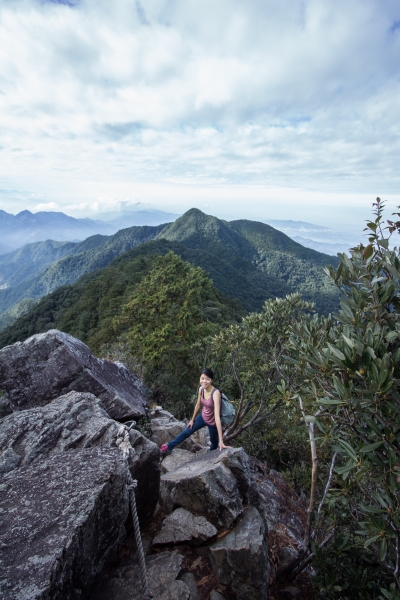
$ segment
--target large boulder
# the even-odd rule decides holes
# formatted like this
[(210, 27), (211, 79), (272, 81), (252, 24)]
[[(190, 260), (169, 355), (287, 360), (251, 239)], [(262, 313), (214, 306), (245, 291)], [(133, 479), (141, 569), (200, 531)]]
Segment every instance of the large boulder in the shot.
[(179, 448), (175, 448), (172, 453), (164, 457), (161, 463), (161, 474), (176, 470), (179, 466), (193, 459), (193, 455), (190, 451)]
[[(71, 392), (56, 399), (46, 406), (29, 409), (11, 414), (0, 421), (0, 475), (53, 454), (82, 448), (99, 447), (116, 447), (117, 436), (121, 425), (108, 417), (99, 400), (90, 393)], [(129, 440), (132, 448), (128, 455), (129, 468), (133, 478), (138, 480), (137, 497), (137, 504), (140, 520), (143, 521), (153, 513), (158, 501), (160, 472), (158, 447), (133, 429), (129, 429)]]
[[(159, 446), (163, 444), (166, 444), (176, 438), (183, 430), (187, 428), (187, 424), (182, 421), (163, 419), (151, 419), (151, 432), (152, 430), (151, 440)], [(200, 442), (200, 432), (196, 432), (182, 443), (179, 447), (180, 449), (184, 449), (191, 452), (196, 452), (202, 449), (202, 446)], [(205, 431), (208, 428), (204, 428)]]
[[(146, 560), (146, 567), (149, 586), (155, 600), (189, 600), (192, 596), (189, 589), (184, 580), (176, 580), (181, 568), (183, 556), (176, 552), (164, 552), (157, 555), (149, 556)], [(143, 600), (143, 594), (140, 576), (139, 563), (135, 560), (102, 574), (96, 583), (90, 596), (90, 600)]]
[(162, 544), (171, 544), (186, 542), (201, 543), (213, 537), (217, 534), (217, 529), (203, 516), (193, 516), (190, 512), (183, 508), (178, 508), (163, 521), (162, 528), (153, 541), (153, 545)]
[(307, 503), (305, 497), (298, 496), (285, 481), (282, 475), (276, 471), (267, 468), (263, 463), (251, 457), (249, 462), (252, 475), (252, 481), (249, 495), (251, 502), (257, 509), (263, 518), (264, 524), (268, 532), (281, 547), (285, 546), (284, 539), (289, 551), (294, 552), (293, 547), (301, 543), (304, 529)]
[(213, 544), (209, 550), (212, 567), (220, 584), (230, 587), (238, 599), (248, 598), (254, 600), (263, 600), (268, 597), (268, 553), (265, 528), (261, 517), (256, 508), (250, 505), (235, 528), (224, 537)]
[(85, 597), (86, 591), (105, 564), (114, 557), (117, 547), (125, 535), (125, 523), (129, 513), (128, 493), (126, 483), (128, 473), (127, 464), (119, 449), (93, 448), (61, 453), (12, 471), (4, 476), (0, 485), (0, 597), (5, 600), (74, 600)]
[(77, 339), (57, 330), (51, 330), (45, 333), (35, 335), (23, 341), (0, 349), (0, 388), (4, 395), (2, 399), (3, 413), (8, 410), (19, 411), (38, 406), (44, 406), (56, 398), (72, 390), (92, 393), (100, 399), (102, 406), (109, 416), (117, 420), (133, 419), (144, 415), (147, 402), (145, 391), (138, 378), (130, 373), (122, 363), (115, 363), (94, 357), (87, 346)]
[[(151, 438), (157, 445), (166, 444), (178, 436), (187, 426), (187, 421), (178, 421), (172, 414), (158, 406), (147, 413), (150, 418), (150, 425), (152, 434)], [(182, 443), (178, 448), (194, 452), (204, 451), (208, 448), (209, 442), (209, 437), (208, 428), (204, 427), (193, 434)]]
[(217, 528), (229, 528), (237, 517), (243, 512), (250, 484), (250, 474), (247, 454), (240, 448), (221, 451), (217, 450), (198, 456), (170, 471), (162, 475), (161, 479), (160, 494), (161, 502), (170, 513), (174, 507), (182, 507), (204, 516)]

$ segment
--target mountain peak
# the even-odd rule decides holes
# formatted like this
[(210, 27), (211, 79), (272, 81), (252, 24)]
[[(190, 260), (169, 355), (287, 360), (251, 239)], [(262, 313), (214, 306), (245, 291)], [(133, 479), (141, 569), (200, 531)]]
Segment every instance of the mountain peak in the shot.
[(189, 216), (195, 216), (200, 215), (205, 216), (209, 216), (202, 212), (200, 209), (194, 207), (190, 209), (183, 214), (182, 217)]

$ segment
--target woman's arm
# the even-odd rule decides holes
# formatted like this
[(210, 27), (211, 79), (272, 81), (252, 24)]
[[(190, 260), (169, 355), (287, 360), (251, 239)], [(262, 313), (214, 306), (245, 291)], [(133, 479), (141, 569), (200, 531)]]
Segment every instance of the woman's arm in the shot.
[(224, 448), (230, 448), (230, 446), (226, 446), (223, 442), (223, 438), (222, 427), (220, 416), (221, 399), (221, 395), (220, 390), (216, 389), (213, 395), (214, 407), (214, 413), (216, 425), (218, 431), (219, 443), (219, 449), (221, 450)]
[(188, 427), (192, 428), (194, 423), (194, 421), (198, 413), (200, 412), (201, 408), (201, 389), (203, 388), (199, 388), (198, 394), (198, 398), (195, 406), (193, 416), (191, 420), (189, 421), (188, 426)]

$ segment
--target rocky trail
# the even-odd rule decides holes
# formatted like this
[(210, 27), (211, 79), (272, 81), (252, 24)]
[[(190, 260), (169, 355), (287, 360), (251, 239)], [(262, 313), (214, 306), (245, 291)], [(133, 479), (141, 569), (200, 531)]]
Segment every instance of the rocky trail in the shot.
[[(313, 598), (306, 575), (294, 584), (277, 587), (273, 583), (274, 568), (291, 558), (301, 540), (304, 517), (304, 502), (289, 490), (281, 475), (246, 454), (242, 448), (208, 452), (206, 430), (201, 430), (160, 463), (158, 446), (174, 438), (187, 425), (160, 408), (149, 410), (146, 392), (139, 380), (120, 364), (96, 359), (83, 343), (55, 329), (0, 350), (0, 537), (0, 596), (6, 600), (142, 600), (143, 596), (127, 485), (131, 478), (137, 480), (136, 501), (146, 559), (148, 581), (155, 600), (240, 600)], [(148, 418), (146, 438), (129, 420)]]

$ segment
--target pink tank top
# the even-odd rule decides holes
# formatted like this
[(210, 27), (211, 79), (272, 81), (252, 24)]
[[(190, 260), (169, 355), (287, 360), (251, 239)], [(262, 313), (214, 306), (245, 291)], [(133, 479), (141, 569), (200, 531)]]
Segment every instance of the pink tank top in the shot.
[(214, 388), (209, 399), (206, 400), (204, 397), (204, 388), (202, 388), (201, 395), (201, 402), (203, 406), (202, 412), (202, 416), (205, 422), (209, 425), (214, 425), (216, 424), (215, 420), (213, 395), (217, 388)]

